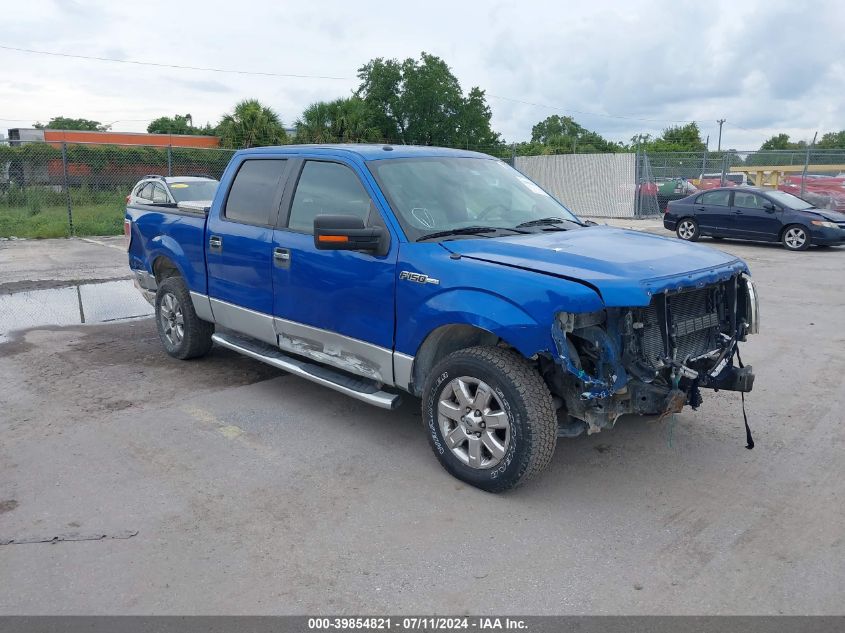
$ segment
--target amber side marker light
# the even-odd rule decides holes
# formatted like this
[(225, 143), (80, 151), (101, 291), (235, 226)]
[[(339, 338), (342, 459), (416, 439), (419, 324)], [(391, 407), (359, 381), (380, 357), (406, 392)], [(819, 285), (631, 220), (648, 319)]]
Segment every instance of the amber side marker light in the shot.
[(320, 235), (317, 239), (321, 242), (348, 242), (349, 240), (348, 236), (338, 235)]

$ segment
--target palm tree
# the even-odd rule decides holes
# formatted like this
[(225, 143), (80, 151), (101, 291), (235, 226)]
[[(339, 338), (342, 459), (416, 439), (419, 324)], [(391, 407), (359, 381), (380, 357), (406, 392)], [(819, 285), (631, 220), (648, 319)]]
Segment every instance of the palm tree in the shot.
[(302, 116), (295, 122), (297, 141), (305, 143), (324, 143), (337, 141), (332, 132), (332, 115), (330, 104), (326, 102), (320, 101), (310, 105), (304, 110)]
[(307, 107), (296, 124), (297, 141), (307, 143), (348, 142), (359, 142), (376, 141), (381, 137), (378, 129), (372, 125), (372, 117), (367, 105), (362, 99), (354, 96), (350, 98), (340, 98), (330, 102), (316, 102)]
[(331, 104), (335, 109), (335, 123), (337, 136), (344, 142), (374, 142), (380, 139), (381, 133), (373, 123), (373, 119), (370, 108), (361, 98), (353, 96), (347, 99), (339, 99)]
[(229, 148), (246, 148), (260, 146), (283, 144), (287, 142), (287, 136), (278, 114), (270, 108), (263, 105), (255, 99), (247, 99), (237, 104), (231, 114), (225, 114), (218, 126), (218, 133), (221, 138), (221, 146)]

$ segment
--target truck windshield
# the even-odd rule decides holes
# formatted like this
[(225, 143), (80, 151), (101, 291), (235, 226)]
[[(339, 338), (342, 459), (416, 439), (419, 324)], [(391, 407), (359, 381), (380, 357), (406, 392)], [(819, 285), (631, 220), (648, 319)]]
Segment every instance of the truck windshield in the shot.
[(408, 238), (412, 241), (430, 233), (480, 225), (508, 229), (533, 220), (555, 218), (580, 224), (575, 215), (530, 180), (512, 168), (495, 159), (434, 157), (370, 161), (368, 165), (397, 216)]
[(208, 201), (213, 200), (219, 182), (215, 180), (197, 180), (195, 181), (185, 181), (168, 183), (175, 202), (200, 201)]

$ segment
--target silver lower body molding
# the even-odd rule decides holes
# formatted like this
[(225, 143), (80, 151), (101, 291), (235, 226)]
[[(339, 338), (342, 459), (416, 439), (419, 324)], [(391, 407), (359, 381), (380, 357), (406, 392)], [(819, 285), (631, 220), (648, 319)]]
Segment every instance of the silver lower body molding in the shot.
[(232, 333), (216, 333), (211, 337), (215, 343), (315, 383), (329, 388), (379, 408), (394, 409), (401, 403), (401, 396), (381, 390), (377, 384), (369, 380), (346, 374), (325, 366), (313, 364), (284, 354), (276, 347)]

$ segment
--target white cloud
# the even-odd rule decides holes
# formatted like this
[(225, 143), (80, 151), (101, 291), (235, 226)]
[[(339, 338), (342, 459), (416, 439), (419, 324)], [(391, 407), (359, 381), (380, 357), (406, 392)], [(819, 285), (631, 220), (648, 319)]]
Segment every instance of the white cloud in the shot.
[[(466, 90), (476, 85), (489, 92), (495, 128), (509, 140), (528, 139), (533, 124), (551, 114), (572, 112), (577, 121), (615, 140), (626, 140), (639, 131), (655, 133), (675, 120), (697, 119), (714, 148), (718, 118), (729, 119), (723, 131), (723, 147), (755, 148), (770, 134), (784, 130), (798, 138), (845, 128), (845, 69), (841, 34), (845, 5), (830, 0), (809, 7), (784, 0), (685, 2), (459, 2), (439, 0), (423, 3), (329, 1), (296, 5), (261, 0), (235, 8), (232, 4), (151, 0), (142, 6), (128, 3), (35, 0), (5, 5), (2, 44), (74, 54), (194, 66), (347, 77), (341, 80), (258, 77), (50, 57), (0, 50), (0, 116), (24, 121), (0, 120), (0, 129), (60, 115), (118, 121), (114, 129), (144, 130), (146, 120), (167, 114), (191, 112), (197, 122), (216, 121), (240, 98), (255, 97), (274, 107), (290, 124), (311, 101), (347, 95), (357, 86), (356, 69), (374, 57), (416, 57), (424, 50), (446, 59)], [(554, 106), (560, 110), (514, 103), (491, 95)]]

